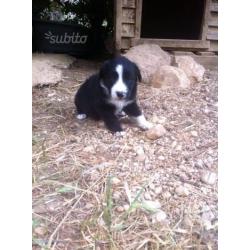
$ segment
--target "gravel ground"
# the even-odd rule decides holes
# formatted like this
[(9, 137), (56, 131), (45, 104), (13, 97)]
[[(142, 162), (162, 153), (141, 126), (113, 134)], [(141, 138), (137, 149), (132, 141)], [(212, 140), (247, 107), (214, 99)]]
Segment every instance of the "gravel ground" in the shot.
[(126, 133), (123, 137), (114, 136), (104, 127), (103, 123), (89, 120), (77, 121), (74, 112), (73, 97), (81, 82), (98, 69), (101, 63), (79, 60), (69, 69), (63, 71), (63, 81), (56, 86), (33, 87), (33, 249), (203, 249), (217, 249), (217, 103), (217, 71), (207, 71), (204, 81), (193, 85), (191, 89), (182, 90), (173, 88), (166, 90), (156, 89), (144, 84), (139, 84), (138, 91), (139, 102), (148, 120), (156, 124), (162, 124), (168, 133), (156, 140), (147, 139), (146, 133), (133, 125), (125, 117), (123, 123)]

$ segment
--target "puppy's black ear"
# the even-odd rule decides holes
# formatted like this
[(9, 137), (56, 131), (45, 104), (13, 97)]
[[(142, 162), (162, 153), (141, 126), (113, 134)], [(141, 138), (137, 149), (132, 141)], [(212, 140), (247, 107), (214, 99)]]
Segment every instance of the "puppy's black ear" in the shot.
[(142, 79), (141, 74), (141, 73), (138, 66), (134, 63), (136, 75), (137, 76), (137, 80), (141, 82)]
[(106, 66), (108, 62), (109, 61), (105, 61), (101, 67), (99, 73), (100, 80), (101, 79), (103, 79)]

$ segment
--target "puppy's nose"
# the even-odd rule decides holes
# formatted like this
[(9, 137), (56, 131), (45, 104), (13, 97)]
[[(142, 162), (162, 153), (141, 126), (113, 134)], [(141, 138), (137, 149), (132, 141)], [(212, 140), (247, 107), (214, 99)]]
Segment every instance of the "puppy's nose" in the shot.
[(121, 99), (125, 98), (126, 94), (125, 92), (117, 91), (116, 94), (119, 99)]

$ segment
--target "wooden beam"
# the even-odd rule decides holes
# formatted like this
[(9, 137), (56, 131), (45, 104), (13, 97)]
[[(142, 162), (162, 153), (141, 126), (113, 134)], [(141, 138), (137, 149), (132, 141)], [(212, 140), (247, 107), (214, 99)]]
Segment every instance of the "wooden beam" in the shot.
[(210, 11), (211, 0), (206, 0), (205, 3), (205, 7), (203, 15), (202, 25), (202, 29), (201, 29), (202, 31), (200, 37), (201, 40), (206, 40), (206, 36), (208, 28), (208, 23)]
[(135, 8), (135, 0), (122, 0), (122, 7), (131, 8)]
[(218, 52), (218, 41), (216, 40), (211, 40), (210, 42), (210, 46), (209, 51), (213, 51)]
[(218, 40), (218, 32), (216, 31), (208, 31), (207, 35), (207, 39), (210, 40)]
[(213, 56), (216, 54), (214, 52), (210, 51), (197, 51), (196, 53), (197, 55), (206, 56)]
[(208, 22), (208, 26), (213, 27), (218, 27), (218, 21), (216, 20), (211, 20), (209, 21)]
[(122, 37), (133, 37), (131, 38), (135, 37), (135, 31), (134, 24), (123, 23), (122, 26)]
[(218, 12), (218, 3), (211, 3), (210, 7), (210, 11), (213, 12)]
[(131, 24), (135, 23), (135, 9), (127, 8), (122, 8), (122, 23), (126, 23)]
[(130, 38), (122, 38), (121, 42), (122, 48), (123, 49), (129, 49), (130, 47), (131, 42)]
[(136, 38), (140, 38), (141, 34), (141, 26), (142, 10), (142, 2), (144, 1), (140, 0), (136, 0), (136, 20), (135, 24), (136, 22), (135, 29), (135, 36)]
[(161, 47), (168, 48), (180, 48), (189, 49), (187, 48), (194, 49), (208, 49), (210, 44), (209, 41), (203, 40), (188, 40), (170, 39), (154, 39), (142, 38), (140, 39), (136, 38), (132, 38), (131, 41), (131, 45), (134, 46), (139, 44), (143, 44), (147, 43), (152, 44), (157, 44)]
[(115, 16), (114, 14), (115, 20), (115, 46), (116, 50), (120, 50), (121, 48), (121, 44), (122, 28), (122, 0), (113, 1), (115, 2)]

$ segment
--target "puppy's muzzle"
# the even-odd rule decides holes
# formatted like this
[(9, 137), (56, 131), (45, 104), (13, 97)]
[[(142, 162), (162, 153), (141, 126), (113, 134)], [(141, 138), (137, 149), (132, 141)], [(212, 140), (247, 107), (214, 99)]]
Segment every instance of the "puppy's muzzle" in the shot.
[(118, 99), (125, 99), (126, 95), (126, 92), (118, 91), (116, 93)]

